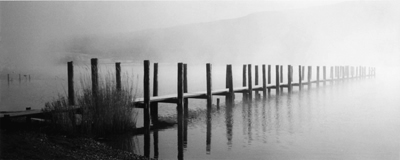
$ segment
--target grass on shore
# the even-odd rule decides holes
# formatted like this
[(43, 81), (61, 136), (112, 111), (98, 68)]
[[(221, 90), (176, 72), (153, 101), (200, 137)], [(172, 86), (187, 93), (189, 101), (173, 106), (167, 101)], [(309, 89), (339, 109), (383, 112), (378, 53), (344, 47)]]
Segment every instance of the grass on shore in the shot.
[[(99, 78), (98, 94), (96, 99), (92, 94), (92, 89), (91, 84), (87, 77), (82, 79), (81, 80), (82, 92), (76, 94), (77, 104), (74, 106), (69, 105), (67, 96), (59, 95), (58, 99), (51, 102), (46, 103), (43, 110), (46, 114), (46, 117), (51, 125), (51, 129), (64, 132), (68, 134), (77, 134), (97, 137), (134, 130), (136, 127), (137, 112), (134, 111), (132, 101), (134, 98), (133, 87), (128, 85), (121, 88), (121, 90), (117, 90), (115, 81), (109, 73), (103, 80), (103, 78)], [(80, 109), (79, 110), (75, 109), (77, 105)]]

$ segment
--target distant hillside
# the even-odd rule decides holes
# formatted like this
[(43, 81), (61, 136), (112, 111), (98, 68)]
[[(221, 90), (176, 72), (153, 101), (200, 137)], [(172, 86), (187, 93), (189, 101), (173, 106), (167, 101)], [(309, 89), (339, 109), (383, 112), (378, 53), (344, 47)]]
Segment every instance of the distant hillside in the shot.
[[(162, 62), (175, 62), (179, 61), (192, 62), (251, 63), (292, 63), (296, 64), (313, 63), (317, 60), (323, 63), (348, 63), (360, 58), (358, 54), (352, 54), (356, 52), (362, 52), (366, 55), (374, 55), (380, 50), (372, 46), (377, 41), (376, 37), (389, 35), (388, 28), (392, 27), (391, 12), (382, 12), (382, 10), (391, 10), (390, 5), (383, 3), (346, 2), (337, 5), (285, 11), (265, 12), (255, 13), (244, 17), (213, 22), (186, 25), (162, 29), (147, 30), (138, 32), (114, 35), (100, 35), (79, 37), (68, 41), (67, 45), (63, 46), (62, 50), (73, 55), (79, 53), (116, 59), (129, 59), (139, 61), (146, 59)], [(369, 60), (373, 60), (376, 58), (366, 56), (361, 63), (365, 63)]]

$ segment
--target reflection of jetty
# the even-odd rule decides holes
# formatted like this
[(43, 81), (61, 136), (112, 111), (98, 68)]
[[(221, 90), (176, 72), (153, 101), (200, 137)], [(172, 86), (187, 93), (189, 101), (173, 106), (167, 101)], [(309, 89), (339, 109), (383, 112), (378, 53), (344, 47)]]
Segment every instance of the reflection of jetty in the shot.
[[(244, 99), (249, 100), (253, 99), (253, 91), (256, 98), (260, 98), (261, 94), (265, 99), (274, 88), (275, 94), (279, 95), (286, 87), (288, 92), (292, 92), (294, 86), (301, 90), (306, 86), (310, 89), (314, 83), (317, 86), (337, 83), (345, 80), (365, 78), (371, 76), (375, 76), (375, 68), (371, 67), (357, 66), (333, 66), (329, 67), (323, 66), (316, 66), (314, 71), (312, 66), (307, 66), (307, 71), (305, 66), (298, 66), (298, 79), (294, 81), (294, 67), (290, 65), (286, 66), (287, 75), (283, 74), (284, 69), (282, 65), (275, 65), (274, 77), (271, 65), (261, 65), (261, 77), (259, 73), (259, 65), (254, 65), (254, 78), (253, 80), (252, 65), (243, 65), (242, 86), (237, 87), (233, 87), (232, 65), (226, 65), (226, 89), (216, 90), (212, 90), (212, 64), (206, 64), (206, 91), (193, 93), (188, 93), (187, 70), (187, 65), (182, 63), (177, 63), (177, 94), (158, 96), (158, 63), (154, 63), (152, 81), (153, 86), (152, 97), (150, 93), (150, 87), (151, 83), (150, 78), (150, 62), (146, 60), (144, 63), (144, 79), (143, 83), (144, 97), (133, 101), (134, 107), (143, 109), (144, 125), (142, 129), (144, 132), (144, 155), (150, 157), (150, 128), (151, 124), (158, 125), (158, 103), (172, 103), (177, 104), (178, 142), (178, 159), (183, 159), (183, 148), (187, 142), (188, 104), (188, 98), (207, 99), (207, 151), (210, 151), (211, 135), (211, 112), (213, 96), (224, 96), (226, 99), (226, 105), (227, 109), (234, 104), (235, 93), (242, 93)], [(73, 62), (68, 62), (68, 99), (69, 105), (75, 105), (74, 76)], [(0, 113), (0, 118), (7, 122), (10, 118), (24, 116), (29, 117), (42, 114), (40, 110), (26, 110), (28, 111)], [(97, 59), (91, 59), (92, 96), (96, 99), (98, 92), (98, 74)], [(116, 88), (121, 90), (121, 63), (116, 63)], [(153, 133), (154, 137), (154, 144), (158, 143), (158, 132), (156, 128)], [(155, 158), (158, 156), (158, 148), (154, 148)], [(283, 81), (284, 77), (287, 77), (287, 83)], [(327, 69), (330, 69), (328, 79), (328, 73)], [(313, 72), (316, 77), (313, 79)], [(276, 80), (272, 83), (272, 78)]]

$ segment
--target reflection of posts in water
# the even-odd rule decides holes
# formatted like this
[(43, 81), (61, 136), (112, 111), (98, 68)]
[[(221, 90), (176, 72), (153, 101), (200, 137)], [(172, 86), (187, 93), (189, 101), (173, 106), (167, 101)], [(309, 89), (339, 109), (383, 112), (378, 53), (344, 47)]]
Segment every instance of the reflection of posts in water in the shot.
[(227, 141), (227, 144), (230, 149), (232, 146), (233, 130), (233, 122), (234, 124), (233, 113), (234, 103), (229, 103), (231, 104), (227, 104), (226, 108), (225, 112), (226, 111), (225, 115), (226, 131), (228, 143)]
[(279, 65), (276, 65), (276, 73), (275, 71), (276, 75), (275, 78), (276, 76), (276, 82), (275, 80), (276, 84), (275, 88), (276, 90), (276, 94), (278, 95), (280, 92), (280, 82), (279, 77), (280, 79), (279, 74)]
[(178, 144), (177, 142), (178, 148), (178, 159), (183, 159), (183, 121), (184, 123), (183, 116), (184, 112), (183, 111), (183, 102), (184, 104), (183, 94), (184, 88), (183, 83), (184, 79), (183, 74), (183, 63), (178, 63), (178, 78), (177, 76), (178, 81), (177, 94), (178, 92), (177, 99), (178, 99), (177, 104), (177, 109), (178, 133)]
[(144, 107), (143, 111), (144, 117), (144, 132), (145, 130), (144, 139), (144, 155), (145, 157), (149, 157), (150, 155), (150, 62), (147, 60), (145, 60), (144, 63)]
[(153, 136), (154, 142), (153, 140), (154, 154), (154, 158), (157, 159), (159, 155), (158, 140), (158, 130), (156, 126), (155, 129), (153, 131)]
[(252, 121), (251, 123), (252, 117), (252, 104), (251, 102), (253, 101), (247, 101), (249, 102), (245, 104), (247, 104), (247, 129), (248, 129), (247, 133), (249, 138), (248, 137), (249, 144), (252, 140)]
[(206, 71), (207, 83), (207, 128), (206, 135), (206, 150), (208, 154), (209, 154), (211, 147), (211, 118), (212, 96), (212, 83), (211, 64), (207, 63)]

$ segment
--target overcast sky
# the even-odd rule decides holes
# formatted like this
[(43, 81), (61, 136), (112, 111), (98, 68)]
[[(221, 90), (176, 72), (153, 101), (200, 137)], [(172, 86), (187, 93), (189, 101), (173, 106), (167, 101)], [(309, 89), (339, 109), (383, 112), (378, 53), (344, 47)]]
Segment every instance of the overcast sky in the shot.
[(148, 29), (170, 27), (185, 24), (207, 22), (242, 17), (256, 12), (267, 11), (278, 11), (317, 6), (335, 4), (343, 1), (277, 1), (195, 1), (157, 2), (153, 1), (147, 2), (132, 1), (128, 2), (0, 2), (0, 57), (1, 67), (8, 66), (15, 67), (21, 64), (32, 66), (40, 64), (47, 55), (42, 53), (47, 51), (50, 42), (60, 40), (78, 35), (91, 34), (124, 33)]

